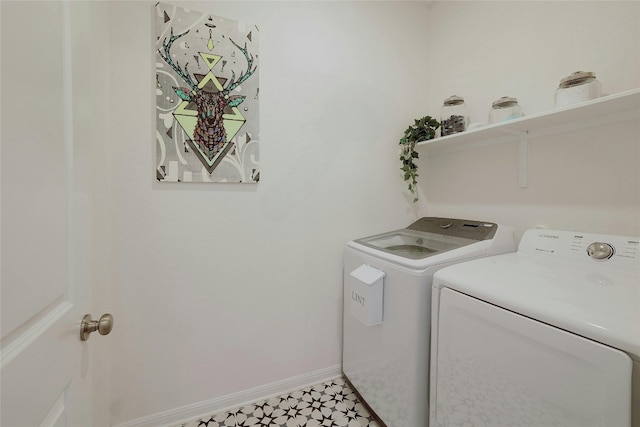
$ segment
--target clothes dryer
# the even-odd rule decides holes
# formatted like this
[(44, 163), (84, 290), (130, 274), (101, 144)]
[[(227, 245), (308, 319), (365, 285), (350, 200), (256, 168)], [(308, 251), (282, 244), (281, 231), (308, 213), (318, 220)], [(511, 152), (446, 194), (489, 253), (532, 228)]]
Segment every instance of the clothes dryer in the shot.
[(433, 286), (431, 358), (430, 427), (457, 426), (492, 427), (509, 426), (640, 427), (640, 242), (637, 237), (631, 237), (534, 229), (524, 233), (517, 252), (455, 265), (441, 270), (435, 274)]
[(343, 371), (346, 378), (370, 408), (388, 427), (407, 427), (426, 426), (428, 421), (429, 349), (431, 290), (433, 274), (442, 267), (462, 261), (513, 251), (516, 246), (512, 231), (495, 223), (446, 218), (424, 217), (406, 228), (348, 242), (344, 257)]

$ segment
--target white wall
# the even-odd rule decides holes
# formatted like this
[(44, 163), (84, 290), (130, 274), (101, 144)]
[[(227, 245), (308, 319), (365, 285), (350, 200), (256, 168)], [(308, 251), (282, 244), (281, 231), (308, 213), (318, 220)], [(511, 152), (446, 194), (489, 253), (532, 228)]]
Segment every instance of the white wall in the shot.
[[(491, 102), (504, 95), (517, 97), (526, 115), (553, 110), (554, 94), (560, 79), (577, 70), (594, 71), (601, 82), (604, 93), (612, 94), (640, 87), (640, 2), (571, 2), (435, 2), (429, 7), (427, 50), (435, 65), (429, 67), (425, 104), (428, 114), (439, 116), (443, 99), (453, 94), (465, 97), (472, 122), (486, 122)], [(561, 229), (635, 235), (640, 235), (640, 131), (638, 119), (629, 121), (541, 138), (531, 138), (529, 146), (529, 184), (527, 188), (518, 188), (518, 148), (516, 143), (422, 158), (420, 186), (426, 195), (421, 205), (421, 213), (495, 221), (513, 227), (519, 237), (526, 229), (539, 225)]]
[(350, 239), (405, 226), (417, 216), (400, 175), (397, 142), (406, 126), (422, 113), (414, 85), (423, 76), (424, 58), (414, 52), (426, 39), (425, 5), (409, 2), (201, 2), (179, 3), (185, 6), (260, 26), (260, 95), (261, 183), (254, 185), (159, 184), (154, 180), (154, 34), (152, 16), (153, 2), (111, 2), (110, 7), (111, 118), (110, 123), (111, 238), (114, 328), (112, 423), (119, 423), (341, 364), (342, 249)]
[[(107, 119), (110, 145), (105, 148), (109, 186), (100, 181), (95, 185), (107, 190), (104, 227), (97, 234), (110, 236), (105, 254), (111, 253), (112, 309), (117, 322), (114, 331), (112, 422), (116, 424), (340, 364), (341, 326), (341, 260), (343, 244), (349, 239), (404, 226), (414, 218), (428, 214), (504, 222), (519, 231), (540, 223), (553, 227), (639, 234), (638, 126), (632, 123), (531, 141), (530, 187), (518, 189), (514, 144), (421, 160), (422, 201), (412, 206), (399, 173), (397, 142), (406, 126), (426, 113), (438, 117), (443, 98), (455, 93), (466, 97), (473, 121), (484, 121), (492, 100), (504, 95), (518, 96), (526, 114), (551, 109), (558, 80), (577, 69), (596, 71), (605, 92), (612, 93), (640, 86), (638, 2), (459, 2), (433, 3), (430, 8), (415, 2), (200, 2), (179, 4), (260, 26), (261, 182), (257, 185), (158, 184), (154, 177), (154, 59), (153, 2), (110, 2), (109, 11), (110, 115)], [(605, 180), (593, 187), (592, 170), (604, 164)], [(449, 46), (461, 46), (463, 51), (452, 53)]]
[(604, 93), (612, 94), (640, 86), (640, 1), (439, 1), (431, 4), (429, 8), (425, 51), (429, 54), (431, 65), (428, 70), (426, 109), (434, 114), (439, 114), (444, 99), (454, 94), (464, 97), (469, 108), (471, 122), (487, 122), (491, 103), (502, 96), (516, 96), (526, 115), (549, 110), (554, 107), (554, 93), (561, 79), (578, 70), (595, 72)]

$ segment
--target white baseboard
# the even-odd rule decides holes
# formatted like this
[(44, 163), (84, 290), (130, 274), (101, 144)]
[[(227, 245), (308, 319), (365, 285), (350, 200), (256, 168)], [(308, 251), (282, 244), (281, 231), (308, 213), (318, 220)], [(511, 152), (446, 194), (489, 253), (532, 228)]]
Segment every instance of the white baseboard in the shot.
[(314, 371), (247, 390), (184, 406), (132, 420), (117, 425), (114, 427), (178, 427), (183, 423), (220, 412), (243, 406), (247, 404), (277, 396), (342, 376), (342, 365), (336, 365), (323, 369)]

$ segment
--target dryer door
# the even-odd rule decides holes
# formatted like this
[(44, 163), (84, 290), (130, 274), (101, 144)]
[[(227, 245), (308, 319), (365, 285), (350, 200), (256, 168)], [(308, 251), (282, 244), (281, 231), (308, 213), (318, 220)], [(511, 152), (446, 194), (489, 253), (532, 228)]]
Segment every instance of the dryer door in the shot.
[(432, 345), (432, 358), (438, 358), (432, 366), (436, 372), (431, 377), (432, 385), (431, 426), (453, 426), (472, 425), (476, 427), (521, 426), (630, 426), (632, 360), (623, 352), (500, 308), (444, 287), (441, 292), (438, 324)]

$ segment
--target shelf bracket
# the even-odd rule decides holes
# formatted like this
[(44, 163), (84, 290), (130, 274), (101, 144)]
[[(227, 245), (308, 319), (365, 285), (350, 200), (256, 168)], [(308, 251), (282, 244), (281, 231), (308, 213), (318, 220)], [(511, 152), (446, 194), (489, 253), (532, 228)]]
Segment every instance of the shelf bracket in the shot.
[(506, 129), (502, 129), (502, 132), (519, 136), (518, 147), (518, 188), (528, 188), (528, 145), (529, 131), (521, 131)]
[(519, 188), (528, 188), (528, 134), (529, 133), (525, 132), (520, 135), (520, 139), (518, 145), (518, 184)]

